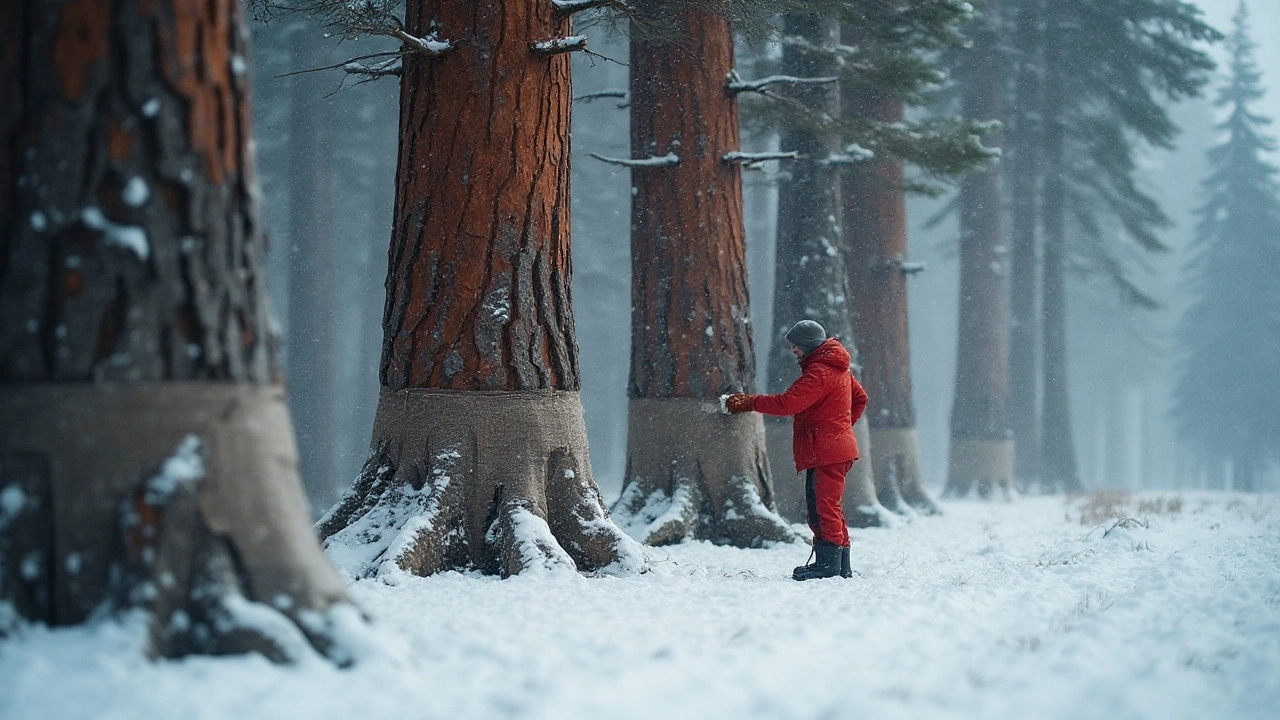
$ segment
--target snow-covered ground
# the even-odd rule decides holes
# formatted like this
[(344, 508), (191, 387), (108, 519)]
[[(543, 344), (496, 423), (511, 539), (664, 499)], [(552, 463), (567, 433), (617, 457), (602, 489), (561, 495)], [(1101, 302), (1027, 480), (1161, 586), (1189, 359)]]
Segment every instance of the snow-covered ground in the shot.
[(854, 579), (795, 583), (788, 576), (808, 551), (801, 545), (747, 551), (698, 543), (654, 550), (655, 571), (632, 578), (584, 578), (570, 574), (498, 580), (469, 573), (355, 583), (351, 592), (379, 622), (371, 639), (383, 651), (345, 671), (318, 660), (293, 667), (275, 666), (257, 657), (191, 659), (151, 664), (140, 658), (135, 632), (119, 623), (64, 630), (30, 628), (0, 644), (0, 719), (61, 718), (558, 718), (1017, 718), (1280, 718), (1280, 497), (1184, 493), (1171, 511), (1168, 494), (1135, 496), (1122, 504), (1033, 497), (1007, 503), (945, 502), (946, 514), (892, 528), (853, 532)]

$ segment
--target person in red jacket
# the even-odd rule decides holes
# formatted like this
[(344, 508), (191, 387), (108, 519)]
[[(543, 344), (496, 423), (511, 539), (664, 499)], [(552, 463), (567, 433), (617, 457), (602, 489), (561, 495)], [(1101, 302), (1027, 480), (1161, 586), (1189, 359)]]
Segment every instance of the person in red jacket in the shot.
[(792, 578), (799, 580), (852, 575), (849, 554), (849, 536), (842, 506), (846, 475), (860, 455), (852, 426), (860, 418), (867, 403), (867, 394), (850, 370), (851, 356), (838, 339), (828, 338), (821, 325), (811, 320), (798, 322), (785, 336), (802, 369), (802, 374), (786, 391), (777, 395), (732, 395), (725, 401), (729, 412), (756, 411), (775, 416), (794, 416), (793, 435), (793, 454), (797, 472), (806, 472), (807, 520), (814, 534), (815, 563), (795, 568)]

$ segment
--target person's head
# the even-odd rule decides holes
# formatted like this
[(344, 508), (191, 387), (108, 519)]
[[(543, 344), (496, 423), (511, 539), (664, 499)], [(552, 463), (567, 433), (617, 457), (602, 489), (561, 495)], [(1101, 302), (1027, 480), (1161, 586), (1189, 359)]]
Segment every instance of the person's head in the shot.
[(824, 328), (817, 322), (810, 320), (802, 320), (794, 325), (787, 333), (785, 339), (789, 342), (792, 353), (800, 360), (825, 342), (827, 338)]

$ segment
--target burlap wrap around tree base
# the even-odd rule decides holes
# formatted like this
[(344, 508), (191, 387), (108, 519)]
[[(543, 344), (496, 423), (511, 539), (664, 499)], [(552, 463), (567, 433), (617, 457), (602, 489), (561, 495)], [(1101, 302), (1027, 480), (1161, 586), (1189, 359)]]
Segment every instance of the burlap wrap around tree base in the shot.
[(631, 536), (651, 545), (675, 543), (687, 539), (706, 539), (742, 547), (757, 547), (767, 542), (788, 542), (798, 538), (785, 519), (777, 515), (762, 417), (757, 413), (723, 414), (716, 399), (663, 399), (631, 398), (629, 406), (628, 454), (624, 489), (613, 509), (615, 519)]
[(0, 536), (5, 558), (25, 558), (18, 567), (0, 567), (0, 596), (15, 600), (20, 612), (58, 625), (80, 622), (109, 598), (126, 607), (143, 607), (154, 612), (151, 650), (155, 655), (256, 650), (280, 660), (294, 656), (299, 633), (283, 625), (297, 624), (311, 644), (326, 649), (321, 613), (346, 599), (344, 586), (316, 544), (297, 471), (296, 448), (282, 387), (216, 382), (151, 382), (119, 384), (57, 383), (4, 386), (0, 394), (0, 489), (7, 501)]
[(1012, 499), (1015, 456), (1014, 439), (985, 440), (979, 439), (953, 438), (951, 442), (948, 480), (945, 492), (947, 496), (964, 497), (975, 487), (980, 498), (991, 498), (998, 487), (1004, 500)]
[(592, 475), (581, 401), (577, 392), (548, 391), (456, 391), (429, 389), (382, 391), (372, 433), (370, 457), (352, 487), (318, 525), (328, 555), (354, 576), (373, 576), (400, 570), (423, 576), (449, 569), (476, 568), (506, 577), (529, 569), (574, 568), (580, 571), (638, 572), (646, 566), (640, 548), (611, 522)]
[(941, 511), (924, 488), (919, 459), (919, 444), (915, 428), (876, 428), (871, 427), (871, 456), (878, 498), (885, 507), (901, 514), (916, 512), (927, 514), (937, 514)]
[[(792, 522), (807, 522), (807, 505), (804, 473), (795, 473), (792, 447), (793, 433), (793, 419), (789, 417), (764, 416), (770, 464), (773, 470), (773, 480), (779, 513)], [(855, 463), (847, 476), (843, 504), (847, 525), (852, 528), (879, 527), (896, 522), (889, 510), (880, 504), (877, 498), (870, 454), (871, 441), (867, 421), (863, 417), (854, 427), (861, 457)]]

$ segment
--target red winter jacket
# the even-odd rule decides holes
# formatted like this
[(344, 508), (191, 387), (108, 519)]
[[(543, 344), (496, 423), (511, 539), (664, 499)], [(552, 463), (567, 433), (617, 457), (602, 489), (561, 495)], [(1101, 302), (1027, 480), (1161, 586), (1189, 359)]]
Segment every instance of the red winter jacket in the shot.
[(824, 465), (858, 460), (859, 452), (852, 425), (861, 417), (868, 400), (865, 391), (850, 371), (850, 355), (837, 339), (831, 338), (800, 360), (802, 375), (782, 394), (752, 396), (752, 409), (765, 414), (780, 416), (794, 416), (793, 451), (797, 472)]

